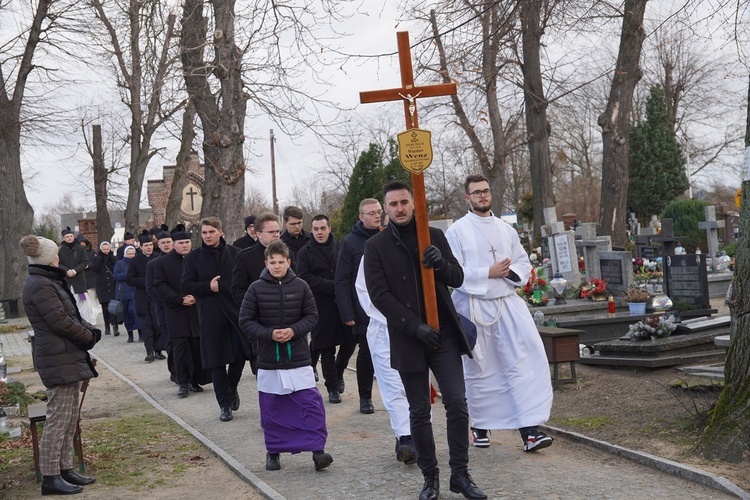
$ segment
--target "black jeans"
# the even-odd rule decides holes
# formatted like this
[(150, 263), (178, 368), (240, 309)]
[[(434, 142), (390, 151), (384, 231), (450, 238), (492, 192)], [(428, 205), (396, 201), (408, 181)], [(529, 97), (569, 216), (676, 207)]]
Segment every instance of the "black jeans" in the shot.
[(220, 408), (229, 407), (231, 403), (232, 392), (236, 391), (245, 365), (245, 360), (241, 360), (227, 365), (211, 369), (211, 376), (214, 388), (215, 395)]
[[(427, 349), (427, 362), (435, 377), (441, 392), (447, 420), (447, 437), (449, 449), (449, 463), (452, 474), (468, 472), (469, 422), (461, 357), (456, 336), (452, 333), (441, 332), (441, 345), (437, 350)], [(417, 463), (424, 475), (433, 474), (438, 463), (436, 456), (434, 437), (432, 429), (429, 378), (429, 370), (416, 372), (399, 372), (404, 386), (410, 410), (410, 424), (412, 436), (417, 453)]]
[(329, 392), (338, 392), (338, 374), (335, 360), (336, 348), (334, 347), (330, 347), (324, 349), (313, 351), (319, 356), (321, 369), (327, 391)]

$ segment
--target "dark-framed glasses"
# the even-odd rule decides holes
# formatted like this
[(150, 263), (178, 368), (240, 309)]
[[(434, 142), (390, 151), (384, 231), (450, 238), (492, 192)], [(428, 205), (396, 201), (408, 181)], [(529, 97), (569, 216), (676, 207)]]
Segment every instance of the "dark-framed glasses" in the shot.
[(481, 190), (476, 190), (469, 193), (472, 197), (479, 198), (483, 196), (489, 196), (491, 193), (491, 191), (488, 187), (487, 189)]

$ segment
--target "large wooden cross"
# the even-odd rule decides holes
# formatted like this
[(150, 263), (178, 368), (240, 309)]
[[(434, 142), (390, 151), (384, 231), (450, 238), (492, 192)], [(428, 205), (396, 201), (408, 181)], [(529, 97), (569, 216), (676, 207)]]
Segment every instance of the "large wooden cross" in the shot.
[[(455, 83), (415, 86), (414, 81), (408, 32), (397, 32), (398, 52), (402, 87), (374, 91), (360, 92), (360, 103), (370, 103), (402, 100), (404, 105), (405, 121), (407, 130), (418, 128), (418, 120), (415, 102), (417, 98), (444, 96), (457, 94)], [(429, 226), (424, 179), (423, 173), (417, 174), (412, 173), (411, 178), (414, 195), (414, 201), (419, 253), (423, 255), (425, 248), (430, 245)], [(421, 265), (421, 272), (423, 292), (427, 323), (435, 329), (439, 329), (439, 323), (436, 299), (436, 291), (433, 271)]]

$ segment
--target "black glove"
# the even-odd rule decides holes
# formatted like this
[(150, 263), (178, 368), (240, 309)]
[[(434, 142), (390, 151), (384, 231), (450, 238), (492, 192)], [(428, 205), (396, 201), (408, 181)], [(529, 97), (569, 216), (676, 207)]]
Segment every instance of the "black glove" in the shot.
[(101, 330), (97, 328), (95, 328), (91, 330), (91, 331), (94, 337), (94, 344), (98, 343), (101, 340), (102, 334)]
[(440, 333), (427, 324), (423, 323), (419, 325), (419, 326), (414, 336), (419, 340), (425, 343), (434, 349), (438, 349), (440, 346)]
[(438, 248), (433, 245), (429, 245), (425, 250), (423, 255), (422, 264), (427, 268), (433, 268), (437, 269), (441, 267), (443, 262), (442, 254)]

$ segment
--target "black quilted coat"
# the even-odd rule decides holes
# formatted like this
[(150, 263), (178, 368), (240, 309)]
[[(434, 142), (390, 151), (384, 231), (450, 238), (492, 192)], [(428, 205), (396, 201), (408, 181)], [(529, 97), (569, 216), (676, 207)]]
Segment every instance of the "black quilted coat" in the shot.
[[(258, 354), (258, 368), (271, 370), (296, 368), (310, 365), (311, 361), (306, 335), (315, 325), (318, 319), (318, 314), (312, 292), (305, 281), (297, 277), (290, 268), (281, 280), (275, 279), (267, 269), (262, 272), (260, 279), (251, 284), (244, 297), (239, 316), (240, 326), (245, 333), (257, 342)], [(272, 340), (272, 331), (278, 328), (292, 328), (294, 335), (289, 342), (282, 344)]]
[(39, 375), (46, 388), (82, 381), (98, 375), (92, 364), (88, 351), (95, 345), (95, 327), (81, 318), (72, 295), (65, 281), (65, 271), (56, 267), (36, 265), (30, 265), (28, 277), (24, 285), (22, 295), (24, 307), (35, 334), (34, 360)]

